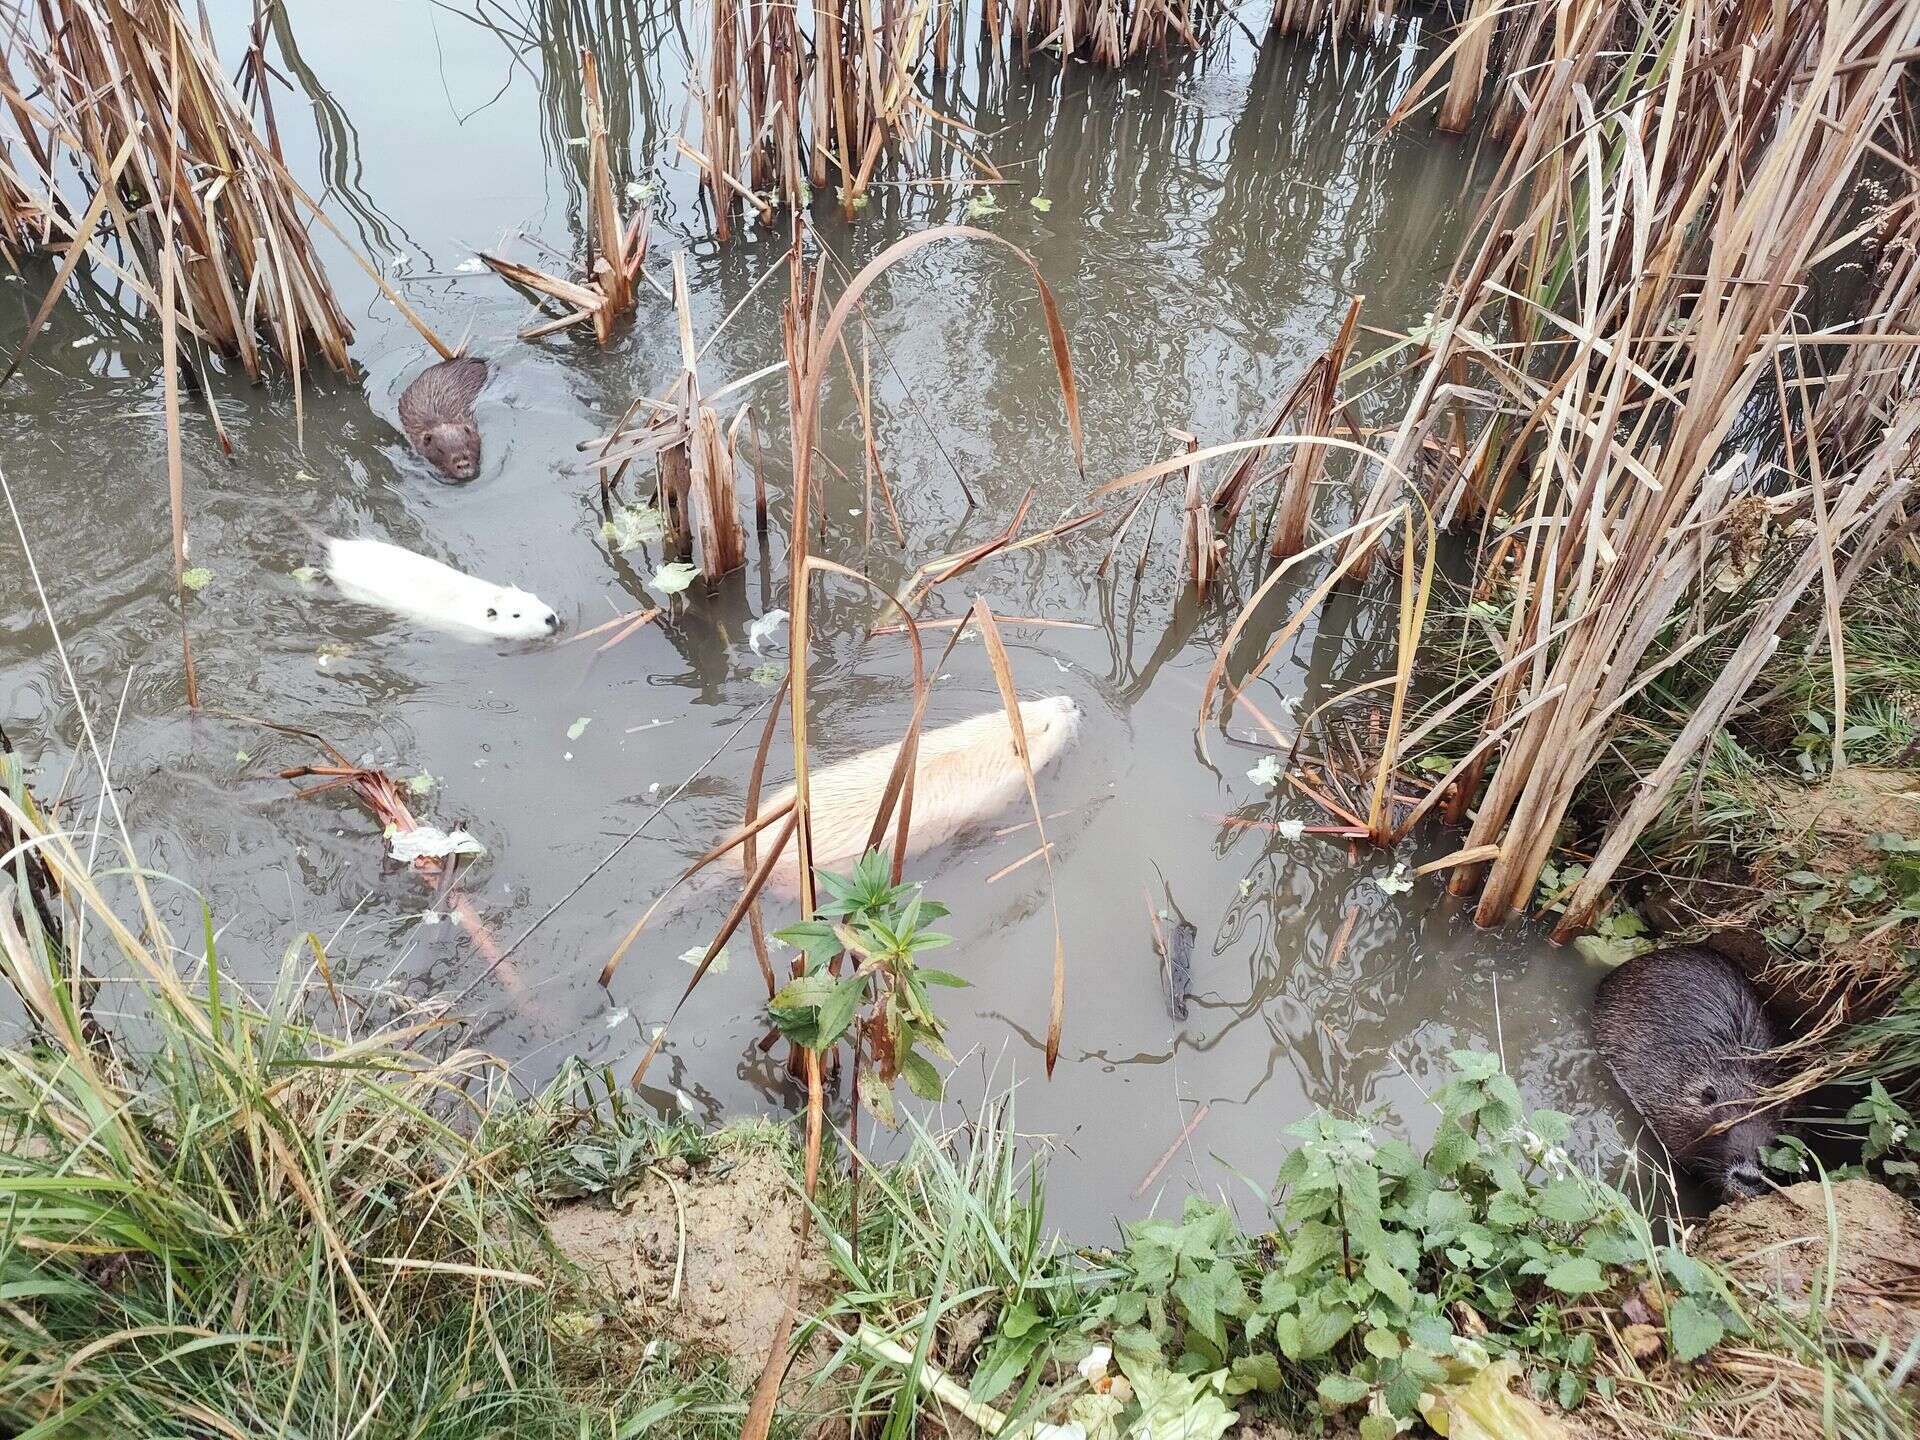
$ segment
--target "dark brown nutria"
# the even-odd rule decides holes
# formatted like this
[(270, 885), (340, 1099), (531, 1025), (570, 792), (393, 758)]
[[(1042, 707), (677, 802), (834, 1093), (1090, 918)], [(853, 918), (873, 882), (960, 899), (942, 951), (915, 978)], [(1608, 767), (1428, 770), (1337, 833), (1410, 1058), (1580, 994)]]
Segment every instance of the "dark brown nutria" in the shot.
[(1600, 981), (1594, 1007), (1594, 1025), (1600, 1049), (1613, 1076), (1677, 1162), (1730, 1199), (1765, 1190), (1761, 1155), (1787, 1129), (1777, 1105), (1755, 1111), (1754, 1101), (1776, 1079), (1765, 1054), (1781, 1042), (1754, 988), (1741, 971), (1726, 958), (1700, 947), (1683, 947), (1654, 951), (1625, 962)]
[(411, 446), (442, 474), (456, 481), (471, 481), (478, 473), (482, 446), (472, 407), (489, 374), (486, 361), (471, 357), (459, 357), (430, 366), (408, 386), (399, 399), (399, 415)]

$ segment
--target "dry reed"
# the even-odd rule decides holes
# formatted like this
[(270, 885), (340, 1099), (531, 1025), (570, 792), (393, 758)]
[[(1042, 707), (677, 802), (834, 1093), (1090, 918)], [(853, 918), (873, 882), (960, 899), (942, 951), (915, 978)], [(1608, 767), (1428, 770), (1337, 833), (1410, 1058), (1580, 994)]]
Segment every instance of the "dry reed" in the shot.
[[(1613, 815), (1559, 926), (1563, 935), (1587, 923), (1627, 854), (1713, 736), (1739, 709), (1793, 609), (1816, 595), (1832, 627), (1850, 586), (1907, 522), (1920, 417), (1912, 335), (1920, 325), (1920, 280), (1910, 246), (1888, 248), (1849, 319), (1821, 322), (1809, 300), (1834, 261), (1913, 206), (1912, 57), (1920, 40), (1920, 5), (1910, 0), (1831, 0), (1780, 26), (1773, 8), (1679, 3), (1644, 14), (1611, 2), (1517, 14), (1519, 51), (1552, 59), (1504, 82), (1493, 123), (1511, 129), (1501, 172), (1422, 343), (1413, 397), (1341, 558), (1358, 576), (1372, 563), (1414, 473), (1427, 470), (1433, 514), (1479, 530), (1477, 598), (1503, 616), (1496, 669), (1402, 720), (1406, 689), (1398, 682), (1368, 826), (1389, 841), (1437, 805), (1472, 820), (1450, 871), (1455, 894), (1478, 893), (1477, 920), (1495, 924), (1525, 906), (1583, 784), (1610, 763), (1623, 720), (1657, 690), (1693, 679), (1663, 749)], [(1478, 732), (1464, 755), (1383, 833), (1379, 797), (1392, 767), (1420, 756), (1436, 730), (1468, 721)], [(1740, 515), (1760, 496), (1787, 521), (1759, 563), (1730, 571)], [(1863, 221), (1849, 203), (1865, 166), (1890, 160), (1908, 191)], [(1420, 642), (1420, 592), (1403, 558), (1401, 677)], [(1845, 660), (1835, 646), (1833, 732), (1845, 732)], [(1442, 433), (1451, 465), (1422, 467)]]
[(588, 159), (583, 224), (586, 240), (582, 277), (575, 281), (485, 252), (478, 258), (508, 282), (561, 305), (561, 315), (531, 325), (519, 332), (522, 339), (534, 339), (589, 323), (600, 346), (609, 345), (619, 321), (633, 310), (651, 233), (651, 211), (639, 210), (623, 222), (615, 188), (605, 105), (596, 58), (591, 50), (580, 51), (582, 102)]

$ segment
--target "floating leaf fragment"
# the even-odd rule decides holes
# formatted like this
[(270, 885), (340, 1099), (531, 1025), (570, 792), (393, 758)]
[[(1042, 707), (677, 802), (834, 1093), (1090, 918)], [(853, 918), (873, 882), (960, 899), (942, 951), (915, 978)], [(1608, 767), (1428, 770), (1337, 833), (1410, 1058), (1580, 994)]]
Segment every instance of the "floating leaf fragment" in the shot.
[(676, 561), (662, 565), (651, 579), (646, 582), (647, 588), (664, 597), (670, 597), (687, 589), (700, 572), (693, 563)]
[(1298, 819), (1288, 819), (1277, 822), (1276, 829), (1278, 834), (1284, 839), (1291, 841), (1297, 841), (1304, 837), (1305, 829), (1305, 821)]
[(1247, 773), (1248, 778), (1263, 788), (1271, 788), (1277, 784), (1282, 774), (1282, 766), (1279, 757), (1273, 754), (1266, 754)]
[(301, 565), (294, 568), (290, 573), (292, 579), (303, 588), (311, 589), (317, 585), (321, 574), (318, 569), (311, 565)]
[(789, 618), (789, 611), (776, 608), (755, 619), (749, 626), (748, 633), (749, 647), (755, 655), (761, 654), (761, 643), (772, 636)]
[(779, 663), (768, 662), (755, 667), (749, 674), (749, 679), (755, 684), (765, 688), (770, 688), (780, 683), (787, 671), (787, 667)]
[(407, 778), (404, 783), (409, 794), (421, 798), (431, 793), (439, 783), (436, 777), (423, 770), (417, 774)]
[(1395, 865), (1393, 871), (1387, 875), (1373, 877), (1373, 883), (1384, 893), (1391, 896), (1405, 893), (1413, 887), (1413, 881), (1408, 872), (1408, 866), (1403, 862)]
[(420, 859), (440, 859), (455, 856), (482, 856), (487, 853), (484, 846), (462, 827), (449, 832), (430, 826), (421, 825), (404, 832), (390, 827), (388, 834), (391, 857), (397, 861), (407, 864)]
[(592, 723), (592, 716), (581, 716), (569, 725), (566, 733), (569, 740), (578, 740)]
[(1028, 204), (1036, 211), (1044, 214), (1050, 212), (1053, 202), (1045, 196), (1036, 195), (1029, 198)]
[(601, 527), (602, 536), (616, 552), (625, 553), (646, 543), (659, 540), (665, 532), (664, 518), (656, 507), (643, 504), (631, 504), (618, 509)]
[(181, 584), (187, 589), (196, 593), (204, 589), (214, 579), (212, 570), (202, 567), (193, 567), (185, 570), (181, 576)]
[[(723, 945), (715, 955), (709, 969), (713, 973), (725, 973), (730, 963), (730, 959), (727, 947)], [(690, 966), (697, 966), (706, 952), (706, 946), (696, 946), (684, 951), (680, 958)]]

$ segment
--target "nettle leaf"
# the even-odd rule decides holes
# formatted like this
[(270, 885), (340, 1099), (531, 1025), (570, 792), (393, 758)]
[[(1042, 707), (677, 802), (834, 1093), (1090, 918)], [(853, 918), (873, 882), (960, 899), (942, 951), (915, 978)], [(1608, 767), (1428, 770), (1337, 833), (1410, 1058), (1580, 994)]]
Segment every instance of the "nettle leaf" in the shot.
[(1395, 1367), (1395, 1372), (1389, 1380), (1384, 1390), (1384, 1398), (1390, 1412), (1398, 1419), (1408, 1419), (1416, 1413), (1419, 1400), (1425, 1389), (1425, 1383), (1418, 1375), (1403, 1367)]
[(1710, 1295), (1714, 1293), (1714, 1287), (1710, 1273), (1705, 1266), (1676, 1247), (1668, 1245), (1660, 1249), (1660, 1259), (1665, 1272), (1689, 1295)]
[(1318, 1398), (1329, 1407), (1337, 1409), (1353, 1405), (1365, 1399), (1371, 1390), (1367, 1382), (1346, 1374), (1333, 1373), (1322, 1377), (1315, 1388)]
[(1547, 1271), (1544, 1280), (1548, 1287), (1564, 1295), (1577, 1296), (1598, 1292), (1606, 1287), (1606, 1281), (1599, 1265), (1591, 1257), (1579, 1256), (1564, 1259)]
[(1452, 1175), (1477, 1156), (1480, 1149), (1478, 1143), (1457, 1120), (1448, 1117), (1441, 1122), (1427, 1156), (1427, 1167), (1440, 1176)]
[(1529, 1119), (1529, 1126), (1544, 1143), (1551, 1145), (1565, 1144), (1571, 1129), (1571, 1118), (1563, 1112), (1544, 1108), (1533, 1112)]
[(1284, 1382), (1284, 1375), (1277, 1358), (1269, 1351), (1236, 1358), (1230, 1365), (1226, 1389), (1229, 1395), (1258, 1391), (1264, 1393), (1274, 1393), (1280, 1390)]
[(1437, 1354), (1451, 1353), (1454, 1332), (1450, 1324), (1442, 1317), (1435, 1315), (1422, 1315), (1411, 1321), (1408, 1330), (1409, 1338), (1424, 1350)]
[(1319, 1222), (1308, 1222), (1297, 1227), (1291, 1238), (1291, 1244), (1284, 1271), (1287, 1276), (1296, 1278), (1315, 1268), (1327, 1259), (1341, 1252), (1340, 1231)]
[(1675, 1355), (1684, 1363), (1696, 1360), (1724, 1338), (1726, 1327), (1717, 1313), (1690, 1296), (1681, 1296), (1669, 1309), (1667, 1318), (1669, 1334)]
[(1644, 1258), (1644, 1250), (1633, 1236), (1613, 1225), (1601, 1225), (1591, 1229), (1582, 1237), (1581, 1252), (1601, 1264), (1618, 1266), (1636, 1263)]
[(1489, 1224), (1508, 1230), (1520, 1229), (1531, 1223), (1535, 1214), (1534, 1209), (1517, 1196), (1502, 1191), (1493, 1196), (1487, 1205), (1486, 1218)]
[(1217, 1288), (1213, 1270), (1183, 1274), (1174, 1283), (1171, 1294), (1180, 1307), (1187, 1322), (1190, 1339), (1196, 1337), (1204, 1340), (1216, 1356), (1224, 1354), (1227, 1343), (1224, 1319), (1217, 1305)]
[(1541, 1190), (1535, 1198), (1535, 1204), (1540, 1214), (1548, 1219), (1568, 1224), (1584, 1224), (1595, 1216), (1598, 1208), (1587, 1186), (1578, 1178), (1568, 1177), (1553, 1182)]

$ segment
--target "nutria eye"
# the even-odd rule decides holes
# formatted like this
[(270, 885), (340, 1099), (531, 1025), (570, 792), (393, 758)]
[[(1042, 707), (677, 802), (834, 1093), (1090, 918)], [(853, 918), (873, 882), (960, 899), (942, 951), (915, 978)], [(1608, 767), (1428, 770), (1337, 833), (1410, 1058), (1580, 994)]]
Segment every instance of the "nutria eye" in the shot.
[(498, 615), (497, 609), (493, 608), (489, 608), (486, 613), (486, 618), (491, 619), (496, 619)]
[(517, 619), (521, 618), (520, 612), (513, 612), (511, 618)]
[(1710, 1085), (1701, 1086), (1700, 1097), (1701, 1104), (1708, 1106), (1717, 1104), (1718, 1098), (1716, 1089)]

